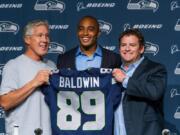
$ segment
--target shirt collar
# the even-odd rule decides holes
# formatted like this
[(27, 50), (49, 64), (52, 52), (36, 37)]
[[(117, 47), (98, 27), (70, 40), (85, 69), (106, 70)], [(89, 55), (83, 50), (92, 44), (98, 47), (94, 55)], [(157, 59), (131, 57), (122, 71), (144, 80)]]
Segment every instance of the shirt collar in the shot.
[[(102, 50), (99, 46), (99, 44), (96, 49), (96, 50), (93, 55), (103, 56), (102, 55)], [(85, 55), (81, 50), (79, 46), (76, 53), (76, 56), (81, 55)]]
[[(129, 65), (128, 71), (129, 70), (133, 68), (137, 68), (142, 61), (143, 61), (144, 57), (143, 55), (140, 59), (133, 63)], [(122, 64), (121, 67), (124, 71), (126, 71), (124, 67), (124, 64)]]

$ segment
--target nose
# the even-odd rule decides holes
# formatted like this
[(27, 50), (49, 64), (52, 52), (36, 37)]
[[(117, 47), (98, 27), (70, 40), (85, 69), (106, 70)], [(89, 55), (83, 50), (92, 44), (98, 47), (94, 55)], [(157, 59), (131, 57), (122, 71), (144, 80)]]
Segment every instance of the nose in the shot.
[(83, 30), (83, 35), (88, 35), (88, 30), (86, 29)]
[(129, 50), (129, 46), (127, 44), (125, 47), (126, 52), (127, 51)]
[(41, 41), (48, 42), (49, 42), (49, 36), (45, 34), (43, 35), (42, 35), (41, 39), (43, 40)]

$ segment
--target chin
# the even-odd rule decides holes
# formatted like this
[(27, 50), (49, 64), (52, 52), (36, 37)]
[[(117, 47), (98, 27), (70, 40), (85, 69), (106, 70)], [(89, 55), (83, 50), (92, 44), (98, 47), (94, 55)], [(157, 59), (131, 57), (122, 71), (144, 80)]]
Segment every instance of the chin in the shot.
[(86, 48), (88, 48), (92, 45), (86, 44), (82, 44), (81, 47)]
[(86, 46), (90, 46), (90, 43), (86, 43), (88, 42), (84, 43), (82, 41), (81, 45), (85, 47)]
[(133, 60), (125, 59), (123, 60), (126, 62), (131, 63), (132, 61)]
[(39, 56), (44, 56), (48, 53), (46, 52), (43, 52), (39, 53)]

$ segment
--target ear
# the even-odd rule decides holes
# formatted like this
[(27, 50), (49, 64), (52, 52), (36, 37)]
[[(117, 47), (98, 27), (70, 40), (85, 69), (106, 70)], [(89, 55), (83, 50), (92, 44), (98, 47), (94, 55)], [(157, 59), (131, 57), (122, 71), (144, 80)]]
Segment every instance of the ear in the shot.
[(99, 29), (98, 36), (98, 38), (101, 34), (101, 31)]
[(141, 45), (140, 49), (140, 53), (143, 54), (145, 50), (145, 46), (143, 45)]
[(30, 38), (31, 37), (27, 36), (24, 38), (24, 42), (28, 45), (30, 44)]

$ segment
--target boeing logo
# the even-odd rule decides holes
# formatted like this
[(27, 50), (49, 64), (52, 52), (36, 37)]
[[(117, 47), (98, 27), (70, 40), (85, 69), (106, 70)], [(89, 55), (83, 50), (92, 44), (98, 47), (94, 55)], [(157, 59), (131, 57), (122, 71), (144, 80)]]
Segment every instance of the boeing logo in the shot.
[(14, 3), (8, 4), (2, 3), (4, 4), (0, 4), (0, 8), (6, 8), (4, 9), (10, 8), (14, 9), (15, 8), (22, 8), (23, 4), (22, 3), (16, 4)]
[(172, 11), (174, 11), (176, 9), (180, 8), (180, 7), (177, 1), (172, 1), (170, 5), (171, 12)]
[(50, 42), (48, 53), (54, 53), (63, 54), (65, 51), (65, 46), (55, 42)]
[(171, 99), (172, 98), (176, 96), (180, 96), (180, 90), (178, 90), (174, 88), (172, 90), (171, 88), (170, 95)]
[(0, 48), (0, 52), (5, 51), (3, 52), (7, 52), (8, 50), (8, 52), (13, 51), (22, 51), (23, 49), (23, 47), (21, 46), (17, 47), (13, 46), (1, 46)]
[(131, 0), (129, 0), (127, 7), (127, 9), (132, 10), (153, 10), (153, 12), (156, 12), (157, 11), (159, 7), (159, 3), (157, 1), (153, 0), (147, 1), (149, 0), (140, 0), (139, 2), (135, 3), (131, 2)]
[(10, 21), (0, 21), (0, 32), (10, 32), (16, 34), (17, 34), (19, 30), (19, 25)]
[(77, 5), (77, 11), (79, 11), (83, 9), (94, 8), (111, 8), (115, 7), (115, 3), (87, 3), (86, 5), (82, 2), (78, 2)]
[(176, 75), (179, 75), (180, 73), (180, 63), (177, 63), (176, 67), (174, 71), (175, 76)]
[(104, 33), (109, 34), (110, 33), (112, 29), (112, 25), (109, 23), (102, 20), (98, 20), (100, 27), (101, 32), (106, 32)]
[(178, 106), (175, 113), (174, 114), (174, 118), (176, 119), (180, 119), (180, 106)]
[[(139, 29), (161, 29), (163, 26), (163, 24), (134, 24), (132, 27), (132, 28)], [(124, 24), (123, 28), (124, 26), (124, 31), (131, 28), (131, 26), (129, 23), (128, 23)]]
[(180, 51), (178, 48), (178, 45), (174, 44), (176, 45), (172, 45), (171, 48), (171, 54), (173, 54)]
[(1, 76), (3, 71), (4, 65), (5, 64), (0, 64), (0, 74)]
[(131, 27), (129, 23), (126, 23), (126, 25), (125, 23), (123, 27), (124, 31), (125, 31), (129, 29), (131, 29)]
[(159, 51), (159, 46), (156, 44), (154, 44), (150, 42), (146, 42), (145, 45), (145, 52), (143, 53), (152, 53), (154, 57)]
[(174, 28), (175, 30), (176, 31), (180, 31), (180, 18), (179, 18), (176, 23)]
[(65, 9), (65, 3), (61, 1), (55, 0), (37, 0), (35, 6), (34, 5), (34, 10), (41, 11), (60, 11), (61, 14)]
[(64, 30), (69, 28), (69, 25), (65, 24), (67, 25), (49, 25), (49, 29), (58, 30), (62, 29), (61, 30), (63, 29)]

